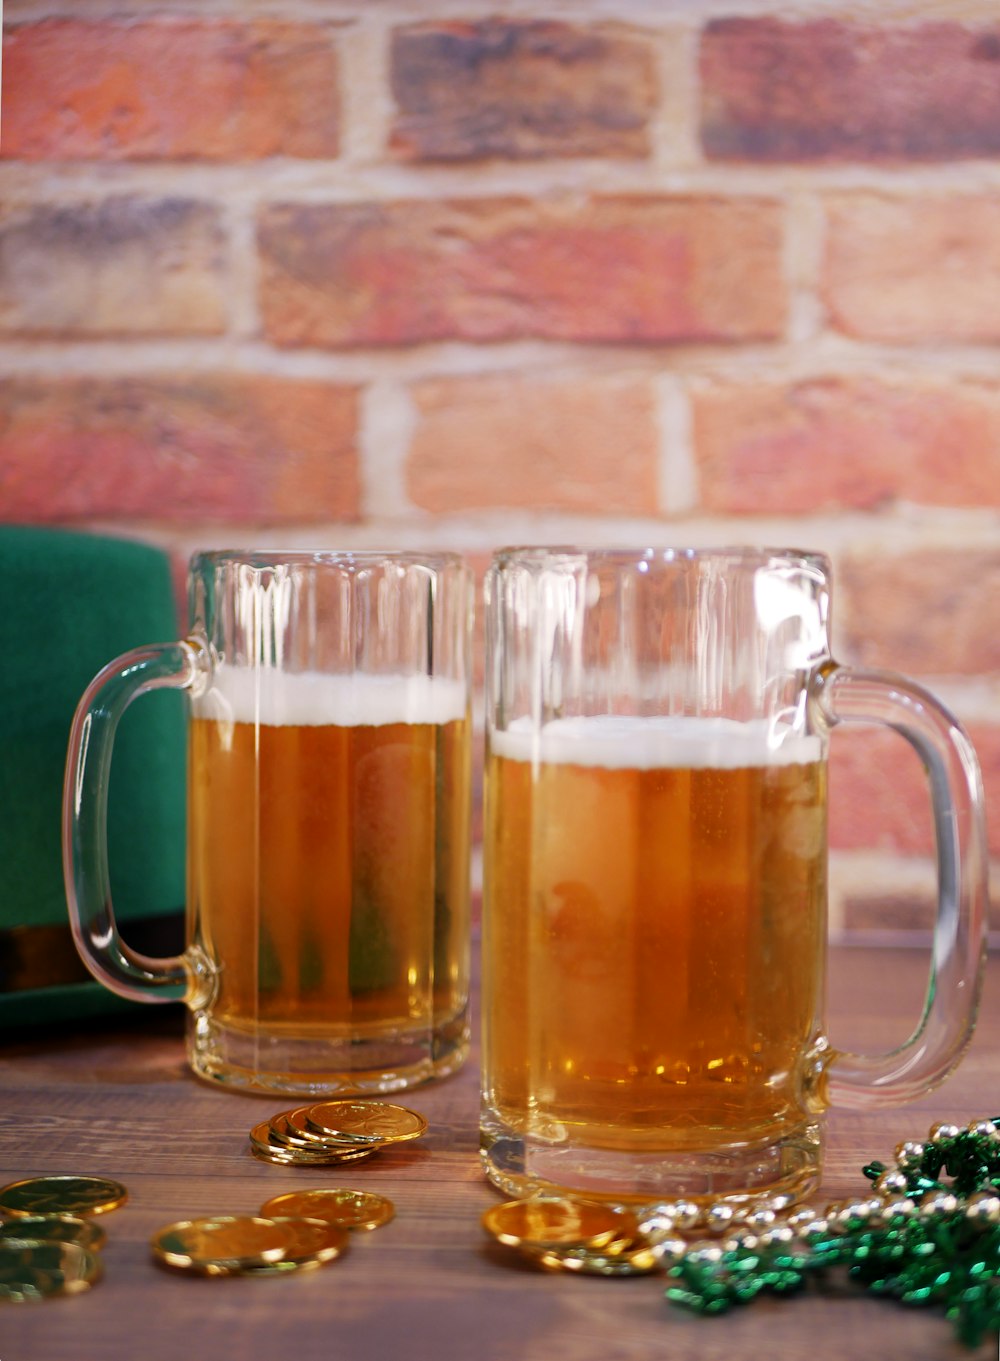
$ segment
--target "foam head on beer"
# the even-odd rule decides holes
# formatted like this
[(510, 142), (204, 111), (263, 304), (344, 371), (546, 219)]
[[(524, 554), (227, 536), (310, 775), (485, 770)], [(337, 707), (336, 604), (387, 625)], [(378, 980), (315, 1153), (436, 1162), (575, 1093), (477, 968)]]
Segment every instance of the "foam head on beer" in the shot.
[(265, 667), (256, 668), (220, 665), (215, 671), (210, 688), (192, 702), (195, 717), (235, 723), (259, 723), (271, 726), (382, 726), (399, 723), (443, 724), (464, 718), (466, 703), (464, 682), (445, 677), (414, 674), (286, 672)]
[(620, 715), (591, 715), (554, 719), (537, 728), (529, 717), (516, 718), (506, 729), (491, 733), (491, 749), (507, 759), (605, 768), (644, 770), (669, 769), (727, 770), (814, 762), (822, 756), (819, 737), (799, 733), (783, 722), (762, 719), (742, 721), (727, 718), (680, 715), (644, 716)]

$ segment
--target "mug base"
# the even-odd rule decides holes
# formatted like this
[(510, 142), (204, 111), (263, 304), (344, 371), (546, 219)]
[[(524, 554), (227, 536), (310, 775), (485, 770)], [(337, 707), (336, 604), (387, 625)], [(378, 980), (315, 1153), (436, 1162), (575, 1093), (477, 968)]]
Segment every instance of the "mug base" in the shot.
[(253, 1034), (225, 1026), (203, 1014), (195, 1014), (189, 1023), (187, 1048), (189, 1064), (196, 1076), (213, 1084), (244, 1091), (304, 1098), (355, 1095), (374, 1095), (403, 1091), (452, 1074), (462, 1066), (469, 1052), (469, 1024), (464, 1015), (418, 1033), (354, 1037), (299, 1036), (262, 1030)]
[(737, 1204), (778, 1197), (789, 1203), (807, 1195), (819, 1185), (822, 1160), (822, 1132), (817, 1124), (806, 1124), (767, 1142), (719, 1144), (700, 1151), (645, 1148), (635, 1152), (545, 1141), (508, 1128), (503, 1130), (492, 1120), (483, 1123), (481, 1158), (486, 1177), (509, 1197), (522, 1198), (533, 1195), (572, 1195), (631, 1206), (681, 1199), (703, 1204), (721, 1202)]

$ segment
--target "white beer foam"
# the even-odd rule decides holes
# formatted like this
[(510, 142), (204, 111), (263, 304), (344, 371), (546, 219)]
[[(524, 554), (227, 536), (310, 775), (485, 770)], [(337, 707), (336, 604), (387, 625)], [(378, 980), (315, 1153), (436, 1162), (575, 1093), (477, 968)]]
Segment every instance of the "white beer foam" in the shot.
[(785, 722), (766, 720), (740, 721), (718, 717), (596, 715), (557, 719), (544, 724), (536, 736), (530, 718), (517, 718), (506, 730), (490, 732), (490, 749), (496, 754), (513, 760), (617, 769), (735, 769), (816, 762), (823, 754), (819, 736), (797, 733)]
[(192, 700), (194, 716), (229, 723), (258, 723), (268, 726), (380, 726), (396, 723), (442, 724), (464, 718), (466, 711), (465, 685), (459, 680), (435, 676), (359, 673), (335, 675), (312, 672), (290, 673), (264, 668), (243, 668), (220, 665), (214, 672), (209, 689)]

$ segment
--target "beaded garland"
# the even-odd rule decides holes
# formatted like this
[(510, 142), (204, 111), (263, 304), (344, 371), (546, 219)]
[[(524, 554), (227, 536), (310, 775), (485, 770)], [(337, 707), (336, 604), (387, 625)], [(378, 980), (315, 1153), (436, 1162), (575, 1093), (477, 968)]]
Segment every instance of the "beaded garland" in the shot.
[[(965, 1128), (949, 1124), (933, 1125), (925, 1142), (905, 1141), (896, 1148), (894, 1169), (873, 1161), (862, 1170), (873, 1186), (868, 1197), (833, 1203), (822, 1212), (774, 1201), (745, 1211), (720, 1203), (704, 1211), (685, 1205), (664, 1206), (645, 1220), (643, 1231), (660, 1246), (663, 1262), (674, 1282), (665, 1293), (671, 1303), (705, 1315), (718, 1314), (767, 1292), (783, 1296), (800, 1290), (832, 1268), (846, 1268), (849, 1278), (873, 1292), (908, 1304), (942, 1306), (961, 1343), (975, 1347), (988, 1333), (1000, 1331), (1000, 1117), (972, 1122)], [(711, 1236), (692, 1246), (671, 1235), (696, 1229)]]

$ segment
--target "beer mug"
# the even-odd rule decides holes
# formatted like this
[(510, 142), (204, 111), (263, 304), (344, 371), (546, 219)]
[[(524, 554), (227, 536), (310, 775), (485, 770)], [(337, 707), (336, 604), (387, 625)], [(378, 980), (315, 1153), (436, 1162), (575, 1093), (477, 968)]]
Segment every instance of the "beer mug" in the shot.
[[(468, 1049), (471, 574), (460, 558), (450, 554), (207, 552), (193, 557), (189, 577), (191, 632), (185, 641), (137, 649), (114, 661), (95, 678), (79, 704), (70, 739), (64, 806), (64, 862), (69, 911), (78, 949), (93, 974), (115, 992), (139, 1000), (183, 999), (188, 1005), (188, 1056), (196, 1075), (230, 1086), (304, 1095), (395, 1091), (457, 1069)], [(145, 690), (177, 686), (189, 695), (186, 947), (176, 958), (152, 959), (135, 953), (118, 934), (111, 902), (105, 836), (107, 786), (115, 728), (125, 707)]]
[[(601, 552), (526, 548), (497, 554), (486, 580), (486, 765), (483, 936), (483, 1161), (489, 1179), (508, 1194), (573, 1192), (635, 1204), (673, 1197), (744, 1200), (770, 1194), (802, 1195), (817, 1184), (821, 1170), (823, 1111), (831, 1101), (869, 1108), (916, 1098), (938, 1083), (958, 1061), (974, 1024), (982, 972), (987, 865), (980, 775), (974, 752), (959, 725), (926, 690), (895, 674), (839, 666), (829, 654), (829, 564), (818, 554), (761, 550)], [(926, 1007), (910, 1040), (895, 1052), (877, 1056), (837, 1052), (823, 1033), (827, 870), (827, 752), (831, 729), (858, 720), (891, 726), (916, 748), (929, 774), (937, 845), (939, 905)]]

